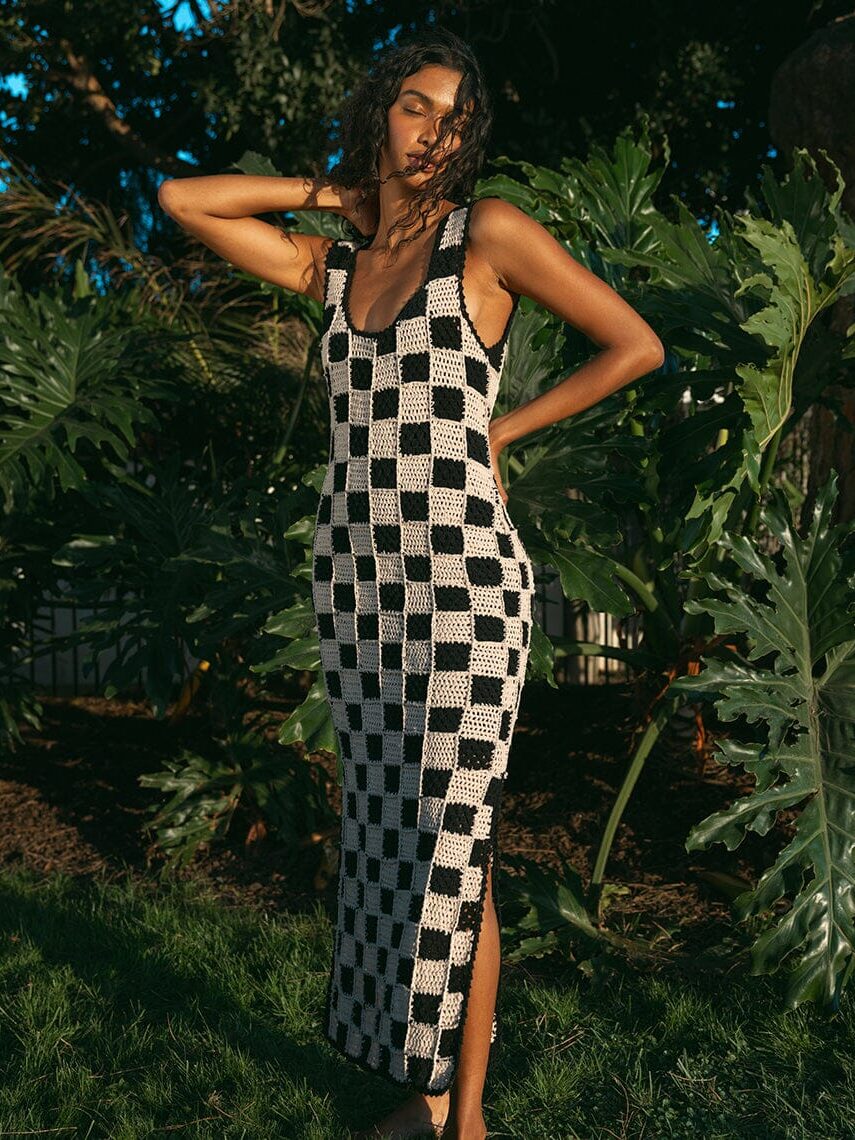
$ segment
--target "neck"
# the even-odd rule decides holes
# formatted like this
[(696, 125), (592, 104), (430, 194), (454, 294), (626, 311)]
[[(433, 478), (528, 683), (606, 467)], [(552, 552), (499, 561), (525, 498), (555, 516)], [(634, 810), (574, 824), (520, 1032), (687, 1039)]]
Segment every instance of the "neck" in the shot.
[[(405, 218), (411, 211), (412, 196), (402, 187), (393, 182), (381, 186), (379, 197), (379, 218), (375, 237), (367, 249), (376, 250), (388, 248), (395, 249), (401, 241), (419, 232), (419, 216), (405, 229), (396, 229), (389, 243), (389, 233), (395, 223)], [(425, 220), (425, 231), (430, 230), (444, 215), (444, 203), (440, 202), (438, 206), (433, 205), (431, 214), (421, 213)]]

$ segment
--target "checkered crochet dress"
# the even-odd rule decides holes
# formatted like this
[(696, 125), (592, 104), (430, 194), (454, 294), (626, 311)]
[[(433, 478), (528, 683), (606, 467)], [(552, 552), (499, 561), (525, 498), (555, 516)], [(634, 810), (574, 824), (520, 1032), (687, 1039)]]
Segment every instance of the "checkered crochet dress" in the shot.
[[(532, 565), (499, 495), (489, 459), (488, 426), (506, 353), (508, 327), (497, 344), (485, 347), (466, 311), (461, 280), (471, 204), (452, 209), (437, 223), (427, 277), (386, 329), (369, 333), (355, 329), (347, 306), (358, 242), (338, 239), (329, 249), (325, 274), (322, 360), (331, 408), (330, 460), (317, 511), (312, 586), (323, 674), (343, 765), (343, 802), (336, 933), (325, 1010), (325, 1035), (344, 1055), (363, 1067), (425, 1093), (441, 1093), (455, 1077), (491, 856), (496, 907), (496, 829), (509, 749), (529, 656), (533, 581)], [(491, 1058), (499, 1036), (498, 1001), (491, 1034)]]

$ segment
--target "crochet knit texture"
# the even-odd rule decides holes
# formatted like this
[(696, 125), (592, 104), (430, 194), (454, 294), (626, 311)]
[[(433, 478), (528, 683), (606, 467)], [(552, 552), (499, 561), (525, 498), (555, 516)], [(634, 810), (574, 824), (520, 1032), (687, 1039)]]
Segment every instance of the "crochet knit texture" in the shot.
[[(490, 460), (487, 430), (499, 385), (513, 312), (500, 342), (486, 347), (466, 311), (462, 277), (471, 204), (454, 208), (438, 222), (426, 278), (385, 329), (369, 333), (354, 327), (347, 302), (359, 243), (340, 239), (330, 247), (326, 263), (321, 351), (330, 404), (330, 454), (315, 521), (312, 590), (323, 674), (343, 767), (341, 850), (333, 953), (324, 1014), (324, 1034), (349, 1060), (399, 1083), (433, 1095), (449, 1088), (455, 1077), (489, 870), (496, 904), (496, 830), (511, 741), (528, 662), (533, 598), (533, 568), (496, 487)], [(497, 1000), (491, 1036), (492, 1060), (501, 1027)]]

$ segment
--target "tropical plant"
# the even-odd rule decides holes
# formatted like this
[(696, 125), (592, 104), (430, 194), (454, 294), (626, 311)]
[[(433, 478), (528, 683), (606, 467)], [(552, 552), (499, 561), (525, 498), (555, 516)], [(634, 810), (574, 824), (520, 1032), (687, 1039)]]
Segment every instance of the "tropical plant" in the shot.
[[(152, 407), (139, 399), (144, 387), (153, 399), (165, 397), (166, 389), (142, 362), (159, 351), (167, 334), (159, 335), (150, 323), (130, 321), (122, 305), (93, 295), (79, 272), (70, 288), (28, 296), (0, 271), (0, 494), (3, 508), (0, 559), (0, 745), (11, 748), (22, 741), (18, 724), (25, 720), (37, 728), (42, 708), (22, 669), (32, 661), (27, 632), (35, 626), (42, 597), (60, 593), (59, 571), (51, 560), (54, 551), (71, 532), (77, 517), (64, 509), (95, 478), (106, 476), (120, 483), (128, 477), (127, 466), (139, 433), (158, 424)], [(52, 647), (45, 640), (40, 650), (47, 653)]]
[(158, 789), (167, 801), (152, 803), (146, 829), (156, 837), (148, 861), (165, 854), (161, 875), (188, 864), (198, 851), (227, 836), (239, 811), (245, 821), (244, 844), (248, 848), (272, 833), (280, 843), (292, 848), (316, 843), (321, 853), (316, 873), (325, 878), (332, 870), (324, 841), (337, 832), (338, 821), (327, 796), (328, 775), (323, 765), (293, 749), (284, 750), (274, 744), (269, 731), (278, 717), (259, 706), (258, 697), (246, 684), (246, 668), (239, 660), (214, 671), (208, 680), (207, 702), (213, 711), (211, 738), (206, 749), (181, 747), (174, 757), (164, 757), (162, 770), (140, 776), (140, 785)]
[[(259, 729), (246, 727), (261, 696), (252, 675), (254, 658), (269, 655), (274, 640), (264, 632), (272, 611), (306, 606), (305, 591), (292, 575), (295, 545), (289, 541), (288, 515), (299, 512), (300, 497), (267, 494), (268, 473), (233, 480), (226, 493), (187, 480), (175, 455), (143, 470), (152, 476), (121, 487), (93, 487), (88, 493), (104, 512), (100, 527), (76, 535), (53, 556), (69, 577), (68, 597), (99, 612), (62, 641), (88, 647), (92, 659), (110, 649), (115, 656), (101, 672), (105, 693), (113, 695), (140, 681), (156, 715), (180, 720), (191, 700), (207, 713), (217, 754), (214, 759), (185, 748), (177, 758), (165, 758), (163, 771), (142, 777), (141, 783), (173, 794), (150, 823), (169, 858), (163, 870), (188, 862), (202, 842), (224, 837), (239, 806), (258, 809), (248, 826), (255, 835), (267, 827), (283, 841), (291, 842), (301, 824), (320, 841), (331, 823), (315, 792), (322, 769), (293, 749), (272, 757), (269, 742)], [(292, 659), (287, 664), (299, 673), (312, 665)], [(107, 582), (115, 596), (104, 596)]]
[[(694, 699), (713, 700), (721, 723), (733, 722), (732, 732), (717, 739), (715, 759), (723, 766), (742, 767), (756, 778), (751, 792), (692, 827), (685, 844), (687, 851), (704, 849), (718, 841), (735, 850), (750, 832), (765, 836), (785, 814), (792, 836), (755, 886), (723, 875), (734, 913), (754, 940), (750, 950), (753, 974), (768, 974), (787, 967), (786, 1002), (792, 1007), (810, 999), (836, 1012), (844, 986), (855, 968), (855, 767), (855, 519), (835, 526), (831, 521), (838, 493), (835, 471), (818, 495), (807, 533), (799, 535), (784, 491), (774, 487), (760, 513), (761, 538), (777, 548), (766, 554), (744, 535), (725, 532), (718, 541), (729, 560), (713, 569), (685, 572), (688, 578), (700, 573), (710, 591), (706, 597), (686, 602), (690, 612), (708, 614), (715, 626), (695, 675), (674, 678), (673, 690)], [(580, 968), (589, 973), (617, 954), (640, 958), (680, 960), (670, 949), (612, 932), (590, 912), (579, 872), (565, 861), (557, 875), (517, 855), (502, 860), (517, 873), (500, 877), (506, 912), (515, 915), (502, 929), (509, 961), (556, 952), (576, 959)], [(682, 963), (694, 969), (726, 969), (727, 958), (712, 952)], [(619, 885), (605, 884), (601, 910), (609, 904)]]
[[(649, 754), (685, 705), (688, 696), (671, 687), (675, 679), (696, 672), (707, 638), (705, 622), (686, 607), (704, 583), (680, 577), (683, 566), (713, 567), (723, 556), (717, 541), (726, 526), (754, 533), (760, 506), (773, 478), (779, 445), (815, 401), (823, 399), (840, 413), (829, 391), (835, 382), (852, 383), (853, 343), (833, 331), (828, 310), (855, 286), (855, 251), (851, 247), (852, 223), (840, 212), (841, 181), (830, 194), (807, 153), (796, 151), (793, 172), (779, 185), (766, 170), (761, 190), (768, 217), (720, 214), (714, 242), (677, 201), (678, 222), (668, 221), (652, 204), (659, 175), (653, 170), (646, 132), (635, 142), (627, 135), (617, 140), (612, 158), (596, 149), (587, 163), (568, 159), (560, 173), (518, 162), (529, 183), (524, 185), (500, 174), (484, 190), (506, 196), (550, 227), (575, 257), (600, 273), (646, 315), (670, 351), (661, 371), (521, 445), (510, 456), (510, 510), (516, 509), (532, 560), (557, 569), (564, 593), (621, 619), (640, 609), (643, 635), (637, 649), (554, 641), (556, 653), (585, 651), (620, 658), (633, 670), (640, 702), (637, 732), (625, 778), (604, 831), (592, 878), (591, 903), (597, 910), (606, 861), (621, 815)], [(572, 334), (567, 336), (566, 370), (588, 350)], [(531, 389), (502, 395), (503, 401), (534, 394)], [(512, 355), (507, 374), (516, 377), (520, 357)], [(566, 487), (573, 485), (582, 499), (566, 500)]]
[[(719, 841), (733, 851), (750, 831), (764, 836), (784, 811), (795, 816), (792, 837), (754, 887), (739, 894), (732, 903), (739, 918), (759, 915), (769, 920), (753, 947), (753, 972), (761, 975), (789, 965), (787, 1000), (791, 1006), (810, 999), (837, 1010), (844, 982), (855, 965), (855, 657), (855, 521), (834, 525), (831, 520), (838, 493), (835, 471), (818, 495), (807, 533), (799, 535), (782, 491), (774, 488), (759, 517), (779, 546), (774, 553), (763, 553), (746, 535), (725, 533), (718, 539), (742, 575), (735, 581), (714, 568), (699, 571), (712, 593), (687, 603), (690, 612), (709, 614), (721, 641), (745, 643), (748, 651), (711, 652), (698, 675), (673, 681), (677, 691), (715, 697), (719, 718), (734, 723), (733, 734), (718, 741), (720, 764), (746, 768), (757, 781), (750, 793), (698, 823), (687, 838), (686, 850), (697, 850)], [(783, 900), (791, 904), (781, 913), (776, 906)]]
[[(288, 605), (300, 587), (290, 576), (293, 546), (281, 536), (305, 503), (290, 490), (297, 464), (291, 440), (310, 448), (310, 436), (296, 433), (297, 416), (309, 409), (309, 368), (301, 362), (300, 393), (280, 426), (270, 365), (257, 347), (253, 368), (244, 356), (237, 370), (239, 323), (225, 321), (221, 337), (212, 336), (187, 303), (167, 311), (148, 310), (134, 287), (99, 297), (79, 262), (72, 283), (30, 298), (6, 276), (0, 297), (0, 488), (5, 496), (2, 550), (4, 622), (0, 719), (7, 744), (20, 742), (20, 721), (38, 726), (39, 703), (21, 669), (31, 658), (24, 637), (45, 599), (94, 609), (96, 615), (62, 637), (43, 636), (34, 653), (85, 647), (84, 674), (113, 653), (102, 671), (102, 686), (112, 696), (141, 682), (156, 715), (178, 721), (195, 693), (216, 697), (211, 718), (221, 745), (216, 778), (233, 778), (247, 804), (264, 805), (269, 825), (289, 842), (299, 823), (321, 838), (329, 828), (329, 809), (318, 805), (311, 762), (297, 776), (297, 752), (283, 753), (278, 776), (259, 760), (268, 744), (250, 739), (240, 719), (224, 725), (214, 715), (229, 705), (223, 687), (246, 688), (252, 651), (268, 647), (258, 628), (273, 609)], [(154, 827), (173, 859), (189, 859), (203, 835), (220, 836), (232, 813), (214, 811), (219, 823), (211, 835), (211, 800), (199, 782), (205, 761), (186, 754), (178, 761), (167, 760), (167, 777), (185, 781)], [(254, 381), (267, 380), (253, 400), (245, 394)]]

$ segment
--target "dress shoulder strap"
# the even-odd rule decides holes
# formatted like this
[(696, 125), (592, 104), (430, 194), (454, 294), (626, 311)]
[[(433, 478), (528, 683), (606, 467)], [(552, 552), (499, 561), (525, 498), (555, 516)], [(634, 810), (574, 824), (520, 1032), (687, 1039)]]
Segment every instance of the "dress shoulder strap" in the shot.
[[(462, 212), (462, 219), (460, 225), (460, 242), (461, 258), (460, 271), (462, 276), (463, 264), (463, 259), (465, 252), (472, 212), (477, 202), (484, 199), (478, 198), (471, 201), (461, 208)], [(483, 198), (493, 198), (499, 200), (499, 195), (485, 195)]]
[(447, 213), (440, 223), (441, 229), (437, 236), (436, 243), (433, 250), (428, 272), (428, 279), (450, 276), (456, 276), (462, 273), (462, 252), (469, 205), (456, 207)]
[[(442, 245), (446, 253), (447, 265), (443, 267), (450, 274), (454, 274), (462, 279), (464, 268), (466, 247), (473, 208), (479, 199), (475, 199), (449, 212), (446, 220), (448, 224), (445, 232), (442, 236)], [(495, 195), (488, 195), (484, 197), (499, 197)]]
[[(460, 216), (454, 228), (456, 242), (454, 246), (456, 283), (459, 305), (477, 342), (495, 369), (500, 369), (505, 346), (519, 299), (519, 294), (514, 294), (511, 312), (506, 324), (504, 332), (499, 341), (489, 346), (485, 344), (469, 312), (466, 301), (464, 285), (465, 262), (470, 221), (475, 202), (482, 199), (476, 199), (461, 207), (459, 212)], [(485, 195), (484, 197), (500, 198), (498, 195)]]
[(323, 304), (325, 309), (334, 307), (334, 301), (331, 296), (331, 274), (335, 271), (338, 276), (347, 273), (348, 266), (349, 248), (354, 244), (346, 239), (338, 238), (333, 240), (327, 251), (324, 268), (323, 289)]

